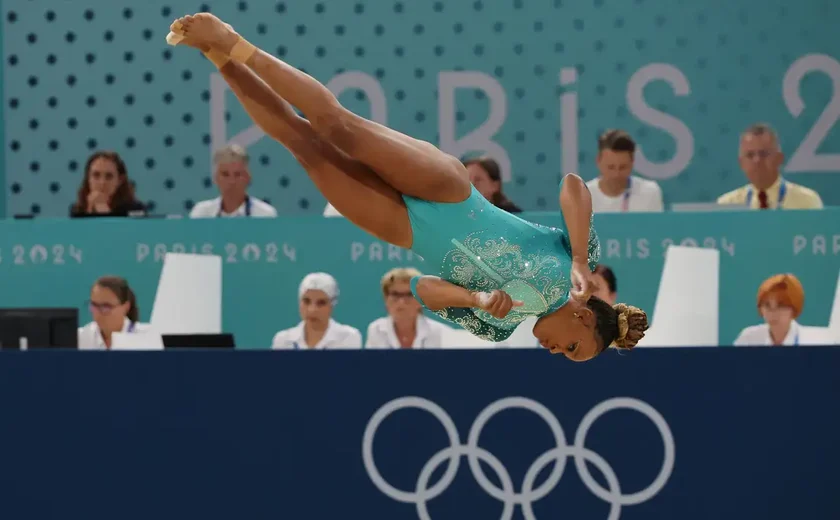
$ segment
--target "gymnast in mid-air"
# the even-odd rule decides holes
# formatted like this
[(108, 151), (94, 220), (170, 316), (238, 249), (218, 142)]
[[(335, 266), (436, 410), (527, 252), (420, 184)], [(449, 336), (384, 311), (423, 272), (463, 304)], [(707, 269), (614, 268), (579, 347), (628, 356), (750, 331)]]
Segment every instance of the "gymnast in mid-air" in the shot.
[[(612, 306), (591, 295), (595, 287), (592, 272), (600, 257), (600, 245), (592, 224), (591, 196), (581, 177), (570, 173), (561, 181), (559, 199), (564, 224), (559, 229), (533, 224), (495, 207), (472, 187), (462, 162), (429, 143), (418, 140), (357, 115), (343, 107), (334, 95), (316, 79), (259, 49), (211, 13), (183, 17), (172, 24), (168, 42), (198, 48), (216, 66), (256, 125), (293, 154), (328, 201), (345, 217), (378, 239), (418, 253), (434, 274), (414, 278), (411, 283), (413, 294), (425, 307), (483, 339), (501, 343), (528, 317), (538, 317), (532, 332), (544, 348), (578, 362), (592, 359), (610, 346), (629, 350), (643, 337), (648, 325), (645, 312), (623, 303)], [(297, 116), (294, 106), (306, 117)]]

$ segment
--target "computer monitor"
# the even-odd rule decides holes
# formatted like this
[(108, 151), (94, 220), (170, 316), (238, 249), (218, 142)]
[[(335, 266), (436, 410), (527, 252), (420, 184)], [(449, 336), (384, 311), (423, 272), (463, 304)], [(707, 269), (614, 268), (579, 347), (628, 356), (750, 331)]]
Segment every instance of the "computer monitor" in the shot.
[(219, 349), (235, 348), (235, 339), (233, 334), (227, 333), (219, 334), (163, 334), (162, 339), (165, 349), (179, 349), (184, 348), (207, 349)]
[(78, 308), (0, 308), (0, 349), (65, 348), (78, 348)]

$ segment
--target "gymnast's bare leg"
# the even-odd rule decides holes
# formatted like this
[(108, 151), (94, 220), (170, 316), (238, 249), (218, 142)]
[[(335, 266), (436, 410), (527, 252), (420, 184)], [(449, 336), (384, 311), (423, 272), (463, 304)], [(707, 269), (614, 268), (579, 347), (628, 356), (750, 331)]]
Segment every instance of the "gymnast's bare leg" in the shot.
[[(245, 65), (253, 71), (278, 95), (299, 109), (309, 121), (313, 130), (322, 140), (330, 143), (351, 158), (367, 165), (389, 185), (402, 194), (434, 202), (461, 202), (469, 197), (471, 188), (466, 172), (458, 159), (439, 150), (430, 143), (420, 141), (356, 115), (343, 107), (329, 90), (315, 79), (252, 45), (238, 35), (233, 29), (211, 14), (201, 13), (180, 19), (184, 34)], [(369, 208), (369, 203), (359, 200), (359, 204)], [(323, 193), (332, 202), (330, 195)]]
[(200, 49), (217, 67), (249, 115), (264, 132), (282, 144), (295, 156), (319, 189), (340, 213), (363, 229), (380, 239), (401, 247), (410, 247), (412, 235), (407, 210), (399, 192), (390, 186), (364, 164), (354, 160), (321, 138), (312, 128), (309, 122), (296, 114), (293, 108), (245, 66), (187, 37), (181, 44)]

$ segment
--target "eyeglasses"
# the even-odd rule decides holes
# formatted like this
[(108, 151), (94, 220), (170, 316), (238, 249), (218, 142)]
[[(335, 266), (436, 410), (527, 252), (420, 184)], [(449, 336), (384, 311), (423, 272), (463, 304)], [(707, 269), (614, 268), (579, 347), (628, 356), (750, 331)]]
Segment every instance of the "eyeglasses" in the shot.
[(413, 293), (409, 291), (407, 292), (403, 292), (391, 291), (387, 294), (388, 298), (396, 300), (403, 299), (408, 299), (413, 298)]
[(104, 315), (110, 314), (117, 306), (109, 303), (98, 303), (88, 300), (86, 303), (90, 310), (92, 312), (96, 311)]

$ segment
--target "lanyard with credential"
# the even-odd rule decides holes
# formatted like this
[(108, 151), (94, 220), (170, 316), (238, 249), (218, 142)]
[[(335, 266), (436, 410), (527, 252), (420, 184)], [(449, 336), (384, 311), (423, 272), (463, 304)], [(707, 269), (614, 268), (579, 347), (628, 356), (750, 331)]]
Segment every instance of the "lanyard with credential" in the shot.
[[(779, 190), (779, 195), (777, 204), (775, 209), (781, 208), (786, 195), (787, 189), (786, 181), (783, 180), (780, 185)], [(753, 190), (751, 186), (747, 191), (746, 200), (746, 206), (751, 208), (751, 204), (753, 196)]]
[[(245, 216), (250, 218), (251, 214), (251, 206), (252, 204), (250, 196), (247, 196), (245, 202)], [(221, 217), (223, 213), (222, 203), (220, 201), (220, 205), (219, 210), (217, 214), (217, 217)]]
[(623, 194), (622, 199), (622, 212), (629, 212), (629, 202), (631, 191), (632, 179), (628, 177), (627, 187)]

